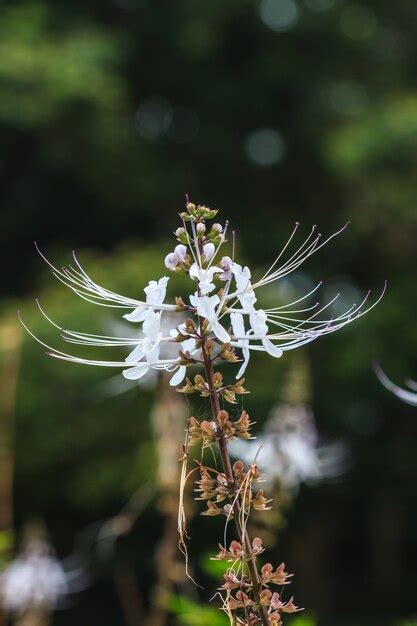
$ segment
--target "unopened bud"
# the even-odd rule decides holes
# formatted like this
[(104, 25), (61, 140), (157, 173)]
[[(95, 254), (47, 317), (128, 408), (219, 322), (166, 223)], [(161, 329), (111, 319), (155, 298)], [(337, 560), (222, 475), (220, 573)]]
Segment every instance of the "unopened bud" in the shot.
[(185, 229), (183, 227), (179, 227), (175, 232), (176, 238), (177, 236), (178, 241), (183, 244), (187, 244), (188, 242), (187, 234)]
[(206, 227), (204, 223), (203, 222), (199, 222), (198, 224), (197, 222), (196, 229), (197, 233), (200, 237), (204, 235), (206, 231)]
[(223, 232), (223, 228), (221, 224), (217, 223), (216, 223), (212, 225), (211, 230), (211, 234), (216, 235), (217, 235)]

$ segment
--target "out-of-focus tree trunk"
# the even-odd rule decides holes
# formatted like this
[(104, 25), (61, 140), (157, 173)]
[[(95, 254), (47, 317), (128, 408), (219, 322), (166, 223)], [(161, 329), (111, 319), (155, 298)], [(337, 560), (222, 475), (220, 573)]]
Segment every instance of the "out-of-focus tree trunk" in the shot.
[(114, 576), (115, 585), (119, 596), (126, 624), (126, 626), (138, 626), (143, 623), (143, 609), (141, 596), (134, 570), (131, 568), (125, 566), (125, 567), (117, 569)]
[[(12, 547), (13, 512), (13, 480), (14, 462), (13, 445), (14, 423), (15, 395), (18, 376), (22, 336), (21, 327), (16, 319), (9, 317), (0, 319), (0, 537), (0, 567), (6, 562), (10, 555)], [(7, 622), (3, 611), (0, 606), (0, 626)]]
[(156, 582), (151, 597), (151, 607), (145, 623), (146, 626), (165, 626), (168, 617), (167, 604), (175, 583), (184, 580), (184, 565), (178, 561), (178, 539), (177, 524), (180, 471), (178, 460), (180, 453), (180, 443), (184, 438), (184, 430), (188, 410), (183, 396), (175, 392), (169, 385), (166, 377), (161, 377), (159, 388), (156, 394), (156, 399), (151, 416), (151, 422), (154, 432), (155, 447), (158, 459), (155, 486), (159, 493), (158, 505), (165, 519), (164, 530), (156, 552), (155, 560), (156, 572)]
[(50, 622), (49, 613), (47, 610), (43, 610), (39, 608), (28, 611), (23, 615), (15, 619), (14, 624), (16, 626), (49, 626)]
[(372, 574), (371, 578), (375, 594), (395, 594), (399, 592), (404, 569), (403, 560), (404, 511), (397, 499), (395, 491), (391, 493), (385, 489), (376, 489), (370, 504), (370, 549)]

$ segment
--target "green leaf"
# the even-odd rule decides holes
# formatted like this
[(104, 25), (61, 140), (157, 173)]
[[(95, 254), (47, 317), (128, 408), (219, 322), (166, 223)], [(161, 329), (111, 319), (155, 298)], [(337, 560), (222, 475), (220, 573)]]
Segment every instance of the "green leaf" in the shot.
[(210, 623), (210, 626), (228, 626), (228, 620), (224, 614), (218, 609), (200, 605), (182, 596), (171, 596), (169, 603), (169, 608), (177, 617), (181, 626), (206, 626)]

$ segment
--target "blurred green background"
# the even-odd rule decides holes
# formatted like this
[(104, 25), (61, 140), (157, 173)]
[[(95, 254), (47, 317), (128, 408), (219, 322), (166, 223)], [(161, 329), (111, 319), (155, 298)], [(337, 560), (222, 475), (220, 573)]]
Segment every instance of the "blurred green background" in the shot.
[[(311, 378), (308, 394), (322, 438), (346, 442), (350, 459), (343, 477), (314, 486), (303, 486), (275, 530), (271, 557), (296, 573), (294, 590), (308, 617), (287, 622), (295, 626), (411, 626), (416, 615), (417, 411), (389, 395), (376, 379), (371, 364), (376, 359), (394, 381), (417, 376), (416, 273), (417, 199), (417, 6), (414, 0), (211, 0), (205, 3), (189, 0), (56, 0), (48, 2), (3, 2), (0, 14), (1, 240), (1, 319), (0, 484), (2, 545), (7, 546), (12, 525), (14, 549), (18, 549), (22, 528), (30, 519), (42, 520), (60, 559), (71, 555), (88, 573), (88, 583), (51, 617), (53, 625), (222, 624), (219, 614), (206, 607), (218, 584), (200, 558), (223, 538), (219, 524), (195, 516), (191, 526), (190, 564), (205, 591), (184, 580), (179, 560), (164, 610), (152, 618), (162, 539), (170, 536), (175, 489), (157, 474), (163, 438), (155, 425), (155, 393), (162, 386), (139, 388), (103, 371), (50, 361), (15, 322), (18, 307), (36, 334), (57, 346), (59, 339), (37, 310), (32, 298), (39, 296), (48, 313), (63, 326), (98, 333), (119, 323), (117, 316), (80, 301), (52, 278), (32, 246), (35, 239), (59, 265), (68, 263), (73, 247), (97, 282), (137, 297), (148, 280), (164, 275), (163, 256), (170, 250), (185, 191), (194, 200), (220, 209), (236, 230), (240, 257), (261, 271), (285, 242), (295, 220), (300, 220), (306, 233), (313, 223), (328, 234), (350, 219), (350, 228), (303, 268), (301, 279), (323, 279), (327, 297), (342, 289), (349, 300), (388, 279), (388, 291), (382, 303), (365, 319), (303, 350)], [(295, 355), (278, 361), (254, 358), (247, 373), (252, 393), (244, 402), (260, 429), (272, 406), (285, 400), (285, 382), (297, 363)], [(133, 529), (103, 534), (103, 527), (133, 496)], [(182, 423), (173, 447), (166, 455), (181, 456)], [(171, 296), (181, 293), (181, 284), (171, 280)], [(178, 408), (187, 418), (188, 406)]]

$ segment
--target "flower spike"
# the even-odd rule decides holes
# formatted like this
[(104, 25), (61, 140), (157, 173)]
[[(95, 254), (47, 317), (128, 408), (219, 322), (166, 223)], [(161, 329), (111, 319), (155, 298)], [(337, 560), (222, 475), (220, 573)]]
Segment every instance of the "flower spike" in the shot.
[[(95, 305), (126, 310), (122, 318), (134, 325), (135, 335), (115, 336), (89, 333), (67, 329), (51, 319), (37, 300), (39, 311), (68, 344), (97, 348), (119, 348), (122, 352), (119, 360), (91, 359), (73, 355), (50, 346), (34, 335), (19, 315), (22, 324), (32, 337), (47, 350), (47, 354), (56, 359), (87, 365), (120, 368), (125, 379), (137, 381), (153, 370), (170, 374), (170, 385), (185, 394), (197, 394), (210, 400), (211, 413), (209, 418), (200, 420), (190, 416), (182, 458), (180, 505), (178, 523), (181, 550), (187, 556), (183, 493), (188, 477), (198, 470), (200, 477), (195, 483), (196, 499), (205, 502), (204, 516), (224, 518), (225, 522), (225, 537), (216, 558), (230, 563), (218, 592), (231, 623), (243, 626), (282, 626), (282, 614), (299, 612), (292, 597), (285, 602), (273, 587), (290, 585), (292, 575), (286, 572), (284, 563), (278, 566), (267, 563), (258, 571), (257, 558), (265, 550), (260, 538), (250, 539), (247, 528), (249, 516), (253, 510), (267, 514), (271, 501), (257, 485), (262, 479), (255, 459), (247, 466), (241, 459), (232, 464), (228, 449), (229, 441), (252, 440), (251, 428), (253, 424), (247, 412), (242, 409), (238, 418), (224, 409), (227, 403), (236, 405), (240, 396), (247, 393), (244, 376), (253, 351), (263, 352), (275, 358), (340, 329), (363, 316), (376, 306), (385, 293), (386, 284), (378, 297), (371, 303), (369, 290), (362, 301), (335, 315), (330, 310), (341, 294), (324, 303), (312, 302), (322, 283), (290, 302), (263, 309), (259, 303), (260, 289), (289, 275), (346, 229), (347, 224), (326, 238), (313, 226), (305, 238), (295, 245), (301, 224), (296, 222), (286, 242), (266, 272), (259, 278), (254, 278), (251, 269), (235, 260), (235, 231), (232, 231), (231, 256), (220, 252), (226, 241), (229, 222), (208, 224), (217, 216), (218, 210), (192, 203), (186, 193), (184, 211), (179, 213), (182, 223), (175, 231), (176, 243), (164, 259), (165, 271), (185, 274), (189, 278), (190, 292), (166, 303), (169, 277), (164, 275), (148, 283), (141, 298), (132, 298), (103, 287), (92, 279), (73, 252), (71, 264), (61, 269), (52, 264), (35, 243), (36, 249), (55, 277), (80, 298)], [(188, 447), (199, 443), (203, 450), (217, 446), (222, 461), (222, 471), (205, 466), (202, 459), (192, 471), (187, 471)], [(230, 383), (216, 367), (222, 363), (236, 367), (235, 378)], [(400, 396), (399, 392), (378, 368), (377, 373), (384, 384)], [(225, 538), (229, 524), (234, 526), (238, 537), (230, 542)], [(414, 394), (400, 390), (410, 403)], [(201, 368), (196, 374), (189, 371), (196, 367)]]

